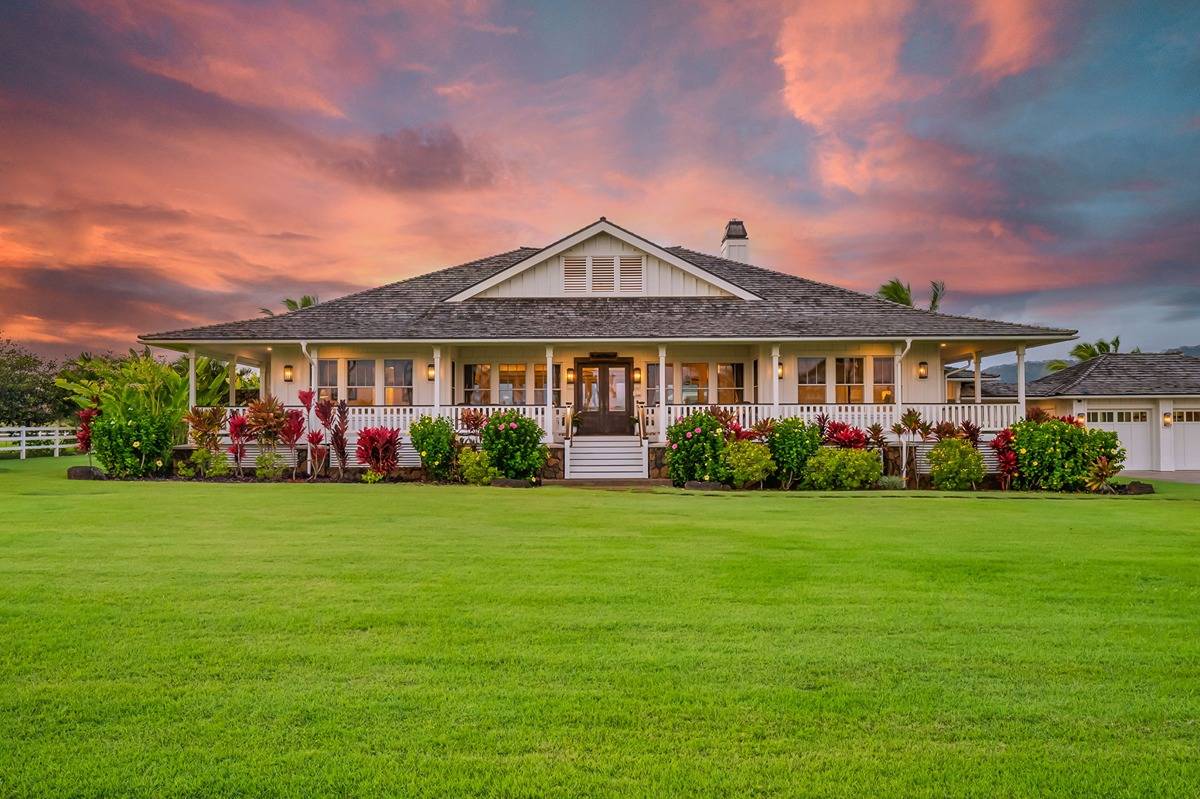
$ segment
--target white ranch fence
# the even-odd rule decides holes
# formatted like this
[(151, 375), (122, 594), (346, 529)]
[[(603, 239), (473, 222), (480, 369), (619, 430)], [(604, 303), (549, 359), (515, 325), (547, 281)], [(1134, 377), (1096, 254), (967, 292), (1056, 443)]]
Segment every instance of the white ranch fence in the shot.
[(56, 458), (65, 452), (69, 454), (74, 453), (76, 444), (76, 432), (74, 428), (63, 426), (46, 426), (38, 427), (18, 426), (0, 427), (0, 454), (17, 452), (20, 459), (24, 460), (29, 453), (51, 451)]

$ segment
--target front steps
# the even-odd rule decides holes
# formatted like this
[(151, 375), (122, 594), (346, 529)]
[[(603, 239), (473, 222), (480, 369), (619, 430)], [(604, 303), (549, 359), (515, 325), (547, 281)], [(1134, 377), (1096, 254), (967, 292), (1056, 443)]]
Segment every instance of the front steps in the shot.
[(644, 479), (648, 477), (647, 454), (643, 440), (637, 436), (576, 436), (568, 442), (565, 457), (565, 477), (570, 480)]

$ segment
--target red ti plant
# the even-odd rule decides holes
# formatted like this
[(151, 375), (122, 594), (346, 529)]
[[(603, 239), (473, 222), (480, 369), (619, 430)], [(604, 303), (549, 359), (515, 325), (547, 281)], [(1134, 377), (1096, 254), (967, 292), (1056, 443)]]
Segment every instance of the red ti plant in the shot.
[(78, 413), (79, 425), (76, 436), (77, 442), (77, 448), (80, 453), (88, 454), (89, 458), (89, 466), (91, 463), (91, 427), (92, 421), (102, 412), (97, 408), (83, 408)]
[(365, 428), (359, 431), (357, 439), (356, 456), (359, 463), (367, 466), (375, 474), (386, 477), (394, 472), (398, 466), (400, 439), (400, 429), (383, 426)]
[(339, 480), (343, 478), (348, 459), (348, 431), (349, 423), (348, 404), (346, 400), (340, 400), (336, 407), (336, 416), (330, 433), (330, 448), (338, 460), (338, 474)]
[(307, 434), (306, 439), (309, 446), (310, 458), (310, 479), (315, 478), (322, 467), (327, 453), (327, 448), (323, 446), (324, 440), (324, 433), (320, 430), (312, 430)]
[(220, 433), (226, 418), (226, 410), (221, 407), (206, 407), (195, 406), (187, 413), (184, 418), (188, 425), (192, 441), (198, 446), (215, 454), (220, 452)]
[(958, 426), (947, 420), (943, 420), (935, 425), (932, 429), (932, 436), (939, 442), (943, 440), (960, 438), (960, 434)]
[(284, 423), (280, 431), (280, 439), (290, 452), (292, 456), (292, 480), (296, 479), (297, 455), (297, 446), (305, 431), (305, 422), (304, 413), (297, 409), (292, 408), (286, 411)]
[(982, 430), (981, 426), (968, 419), (964, 419), (960, 424), (961, 436), (972, 444), (973, 447), (978, 448)]
[(331, 429), (332, 425), (334, 406), (333, 402), (327, 398), (319, 399), (314, 408), (314, 412), (319, 422), (327, 431)]
[(248, 421), (245, 413), (231, 413), (228, 420), (228, 432), (231, 443), (227, 451), (234, 457), (238, 476), (242, 477), (242, 462), (246, 455), (246, 445), (251, 439)]
[(882, 451), (886, 444), (886, 431), (880, 423), (874, 423), (866, 428), (867, 439), (869, 448)]
[(823, 441), (825, 439), (827, 427), (830, 423), (830, 418), (828, 414), (824, 413), (820, 413), (815, 417), (814, 421), (818, 428)]
[(305, 409), (306, 412), (311, 412), (315, 394), (312, 390), (303, 389), (298, 392), (298, 397), (301, 404)]
[(998, 432), (990, 443), (991, 448), (997, 452), (999, 480), (1002, 489), (1007, 491), (1015, 478), (1019, 473), (1019, 466), (1017, 454), (1014, 447), (1014, 436), (1010, 427)]
[(460, 434), (464, 437), (468, 437), (478, 440), (484, 427), (488, 424), (489, 416), (485, 411), (470, 408), (466, 408), (461, 411), (459, 415), (459, 420)]
[(845, 449), (865, 449), (868, 442), (867, 434), (861, 429), (839, 421), (829, 421), (826, 426), (824, 440), (826, 444)]
[(273, 453), (281, 438), (281, 432), (287, 418), (285, 411), (279, 400), (269, 395), (262, 399), (254, 400), (248, 403), (246, 414), (248, 429), (251, 437), (257, 441), (263, 449)]

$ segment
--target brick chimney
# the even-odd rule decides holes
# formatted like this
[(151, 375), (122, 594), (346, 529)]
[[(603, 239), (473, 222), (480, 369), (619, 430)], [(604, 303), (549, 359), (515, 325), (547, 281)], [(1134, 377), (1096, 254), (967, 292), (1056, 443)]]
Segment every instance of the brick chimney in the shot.
[(740, 219), (730, 219), (725, 228), (721, 244), (721, 254), (727, 259), (743, 263), (750, 263), (749, 239), (745, 224)]

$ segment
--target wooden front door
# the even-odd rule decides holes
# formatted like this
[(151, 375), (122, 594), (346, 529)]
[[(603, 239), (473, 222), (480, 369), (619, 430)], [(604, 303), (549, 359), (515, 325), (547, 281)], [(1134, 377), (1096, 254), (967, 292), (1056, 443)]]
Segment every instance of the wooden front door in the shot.
[(633, 405), (632, 359), (608, 358), (588, 358), (575, 360), (575, 413), (578, 420), (577, 433), (583, 435), (628, 435), (632, 433), (634, 412)]

